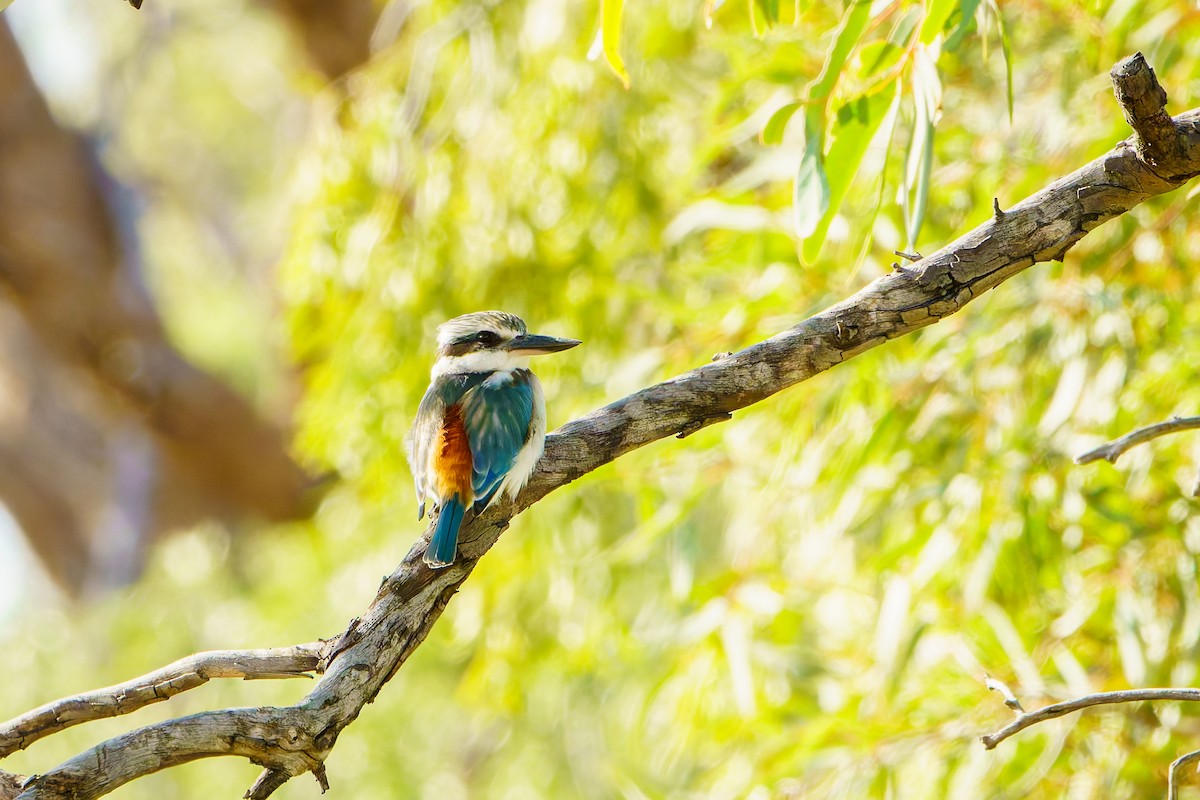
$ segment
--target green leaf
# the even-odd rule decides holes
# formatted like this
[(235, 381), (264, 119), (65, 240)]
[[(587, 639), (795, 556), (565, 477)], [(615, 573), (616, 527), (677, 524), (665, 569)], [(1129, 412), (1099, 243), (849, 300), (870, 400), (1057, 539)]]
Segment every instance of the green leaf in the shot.
[(923, 8), (914, 6), (907, 9), (894, 24), (892, 29), (889, 33), (887, 41), (898, 47), (908, 49), (911, 37), (918, 23), (924, 19), (925, 14)]
[(810, 107), (805, 116), (806, 139), (804, 152), (795, 178), (793, 201), (794, 226), (798, 238), (805, 239), (813, 234), (830, 203), (830, 188), (823, 164), (821, 120), (823, 116), (817, 108)]
[(912, 72), (912, 95), (915, 107), (914, 127), (905, 160), (904, 179), (901, 196), (909, 248), (914, 250), (921, 229), (928, 202), (933, 156), (934, 127), (941, 100), (941, 84), (933, 54), (929, 49), (918, 49)]
[(922, 24), (919, 38), (922, 44), (930, 44), (943, 31), (950, 16), (957, 4), (956, 0), (926, 0), (925, 7), (925, 16)]
[(706, 29), (712, 29), (712, 20), (714, 12), (720, 8), (723, 4), (725, 0), (706, 0), (703, 13)]
[(944, 42), (943, 50), (947, 52), (956, 50), (967, 36), (975, 30), (975, 12), (979, 5), (979, 0), (962, 0), (959, 6), (960, 15), (956, 26)]
[(1010, 36), (1001, 11), (997, 3), (992, 2), (992, 8), (996, 17), (1000, 35), (1003, 56), (1005, 64), (1006, 74), (1007, 100), (1009, 119), (1011, 124), (1013, 120), (1014, 110), (1013, 76), (1011, 46)]
[(780, 14), (779, 15), (780, 4), (779, 0), (756, 0), (759, 7), (769, 26), (773, 26), (778, 23)]
[(862, 79), (868, 78), (886, 69), (893, 67), (898, 61), (904, 50), (890, 42), (881, 40), (872, 42), (864, 46), (860, 52), (861, 69), (859, 75)]
[(788, 124), (795, 113), (802, 105), (798, 102), (793, 102), (785, 105), (773, 113), (762, 130), (760, 136), (762, 143), (766, 145), (777, 145), (781, 143)]
[(919, 114), (914, 130), (914, 134), (906, 160), (906, 173), (909, 177), (906, 181), (906, 195), (911, 192), (915, 182), (915, 196), (906, 207), (906, 229), (909, 250), (915, 249), (920, 230), (922, 226), (927, 207), (933, 155), (934, 125), (930, 116)]
[(902, 201), (907, 238), (907, 245), (910, 250), (915, 249), (926, 208), (932, 163), (934, 126), (928, 93), (923, 85), (921, 68), (913, 70), (915, 115), (913, 132), (906, 155), (902, 193)]
[(831, 144), (824, 162), (831, 167), (827, 177), (829, 197), (826, 207), (809, 235), (804, 238), (801, 250), (802, 261), (807, 264), (814, 263), (818, 258), (831, 223), (841, 206), (850, 185), (857, 173), (870, 144), (885, 121), (890, 119), (894, 126), (898, 82), (892, 82), (883, 90), (869, 97), (860, 98), (842, 107), (850, 112), (844, 115), (839, 111), (839, 122), (834, 127)]
[(899, 79), (894, 84), (893, 100), (885, 115), (879, 136), (883, 139), (883, 160), (873, 192), (874, 198), (870, 212), (862, 221), (859, 252), (854, 269), (855, 276), (869, 253), (875, 222), (883, 205), (887, 180), (888, 167), (892, 157), (892, 141), (894, 137), (901, 101), (904, 93)]
[(835, 33), (833, 42), (826, 56), (821, 72), (816, 79), (809, 84), (807, 94), (809, 101), (819, 101), (828, 97), (837, 83), (842, 69), (861, 37), (870, 19), (871, 3), (867, 0), (852, 0)]
[(630, 86), (630, 80), (628, 72), (620, 53), (620, 40), (622, 24), (623, 6), (623, 0), (601, 0), (601, 25), (603, 50), (606, 61), (627, 90)]

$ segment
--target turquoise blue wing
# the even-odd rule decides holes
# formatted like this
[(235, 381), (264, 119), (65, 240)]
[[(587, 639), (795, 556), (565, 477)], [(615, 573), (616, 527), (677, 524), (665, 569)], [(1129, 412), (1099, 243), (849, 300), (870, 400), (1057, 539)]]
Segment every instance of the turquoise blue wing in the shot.
[(528, 370), (515, 370), (510, 373), (496, 373), (467, 392), (461, 401), (473, 462), (473, 486), (477, 508), (487, 505), (512, 467), (520, 451), (528, 440), (534, 405), (534, 391)]
[(429, 451), (443, 422), (447, 409), (460, 402), (469, 391), (478, 386), (489, 376), (485, 373), (467, 373), (439, 376), (431, 382), (422, 400), (406, 443), (409, 462), (414, 476), (417, 498), (419, 504), (418, 519), (423, 517), (427, 500), (433, 500), (436, 506), (445, 498), (432, 497), (431, 488), (434, 484), (432, 477), (425, 474), (429, 461)]

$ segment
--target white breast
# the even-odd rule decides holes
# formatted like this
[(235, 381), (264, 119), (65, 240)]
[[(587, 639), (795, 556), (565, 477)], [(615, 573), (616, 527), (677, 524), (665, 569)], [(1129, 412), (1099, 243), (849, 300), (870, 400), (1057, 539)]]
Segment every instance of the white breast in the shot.
[(539, 380), (531, 373), (530, 383), (533, 393), (533, 410), (528, 441), (518, 454), (511, 469), (503, 481), (497, 495), (506, 493), (514, 500), (528, 481), (544, 451), (546, 427), (545, 404), (544, 392)]

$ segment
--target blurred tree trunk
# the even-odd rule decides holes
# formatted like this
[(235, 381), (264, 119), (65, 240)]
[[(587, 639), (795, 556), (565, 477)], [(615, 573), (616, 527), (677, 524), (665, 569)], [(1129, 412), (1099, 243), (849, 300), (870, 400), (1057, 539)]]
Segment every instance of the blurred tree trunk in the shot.
[(314, 65), (330, 78), (335, 79), (368, 60), (371, 51), (370, 43), (377, 17), (375, 6), (371, 0), (345, 0), (341, 2), (326, 2), (322, 0), (269, 0), (270, 4), (297, 30)]
[(19, 315), (0, 307), (0, 494), (35, 549), (62, 585), (77, 591), (92, 577), (110, 583), (135, 576), (146, 542), (165, 530), (211, 516), (227, 518), (248, 514), (279, 521), (307, 516), (314, 500), (313, 482), (288, 455), (282, 430), (260, 418), (244, 399), (182, 357), (170, 344), (134, 264), (124, 256), (104, 191), (103, 176), (80, 137), (58, 126), (34, 83), (9, 28), (0, 21), (0, 286)]

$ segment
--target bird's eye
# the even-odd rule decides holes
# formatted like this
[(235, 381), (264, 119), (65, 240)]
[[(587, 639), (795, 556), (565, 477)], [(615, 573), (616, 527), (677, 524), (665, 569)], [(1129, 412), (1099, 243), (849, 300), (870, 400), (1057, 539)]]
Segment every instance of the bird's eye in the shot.
[(497, 344), (501, 341), (501, 337), (495, 332), (488, 330), (482, 330), (476, 336), (476, 341), (486, 346), (493, 346)]

